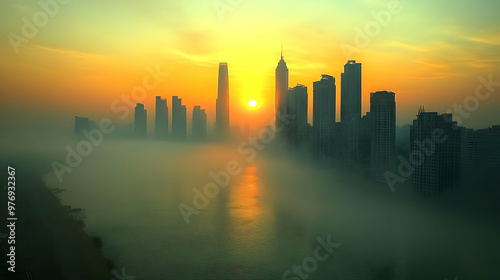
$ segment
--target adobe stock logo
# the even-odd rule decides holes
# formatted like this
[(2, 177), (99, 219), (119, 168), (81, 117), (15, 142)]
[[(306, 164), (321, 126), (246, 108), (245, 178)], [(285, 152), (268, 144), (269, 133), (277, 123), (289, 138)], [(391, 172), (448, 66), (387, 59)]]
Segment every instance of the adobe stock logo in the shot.
[(349, 44), (345, 42), (341, 43), (340, 47), (346, 59), (352, 59), (353, 53), (360, 54), (361, 50), (367, 47), (371, 44), (372, 39), (376, 37), (381, 33), (382, 29), (388, 27), (391, 22), (392, 22), (393, 16), (400, 14), (404, 9), (399, 0), (393, 0), (388, 3), (385, 9), (378, 11), (372, 11), (371, 15), (373, 19), (366, 23), (363, 29), (357, 27), (353, 28), (356, 33), (353, 40), (354, 44)]
[(127, 275), (126, 271), (124, 266), (121, 271), (121, 273), (117, 273), (119, 272), (115, 270), (112, 271), (113, 276), (115, 276), (110, 280), (134, 280), (135, 278), (135, 276), (131, 275)]
[[(90, 155), (95, 148), (100, 146), (106, 135), (111, 134), (117, 127), (110, 118), (102, 118), (98, 126), (90, 131), (84, 130), (82, 132), (86, 139), (82, 139), (77, 143), (75, 148), (69, 145), (66, 146), (66, 154), (65, 161), (62, 163), (55, 161), (51, 164), (52, 168), (60, 183), (63, 181), (63, 175), (66, 173), (71, 173), (82, 163), (84, 158)], [(126, 119), (130, 114), (135, 103), (143, 100), (147, 97), (148, 93), (156, 89), (163, 80), (169, 73), (160, 71), (160, 65), (156, 65), (156, 70), (149, 66), (146, 67), (147, 74), (142, 78), (142, 85), (138, 85), (133, 88), (129, 94), (124, 94), (119, 98), (115, 99), (111, 104), (111, 111), (114, 113), (122, 113), (119, 117), (122, 120)]]
[(19, 52), (19, 47), (22, 43), (26, 44), (38, 34), (40, 28), (44, 27), (49, 23), (49, 18), (53, 18), (59, 13), (60, 9), (60, 5), (66, 5), (70, 0), (47, 0), (49, 1), (40, 0), (37, 5), (42, 9), (37, 11), (32, 15), (31, 20), (26, 17), (22, 17), (23, 25), (21, 29), (21, 35), (13, 32), (8, 32), (7, 37), (17, 55)]
[[(193, 188), (194, 195), (192, 201), (192, 206), (181, 202), (178, 207), (179, 211), (188, 226), (191, 222), (191, 215), (198, 215), (209, 205), (210, 201), (218, 196), (221, 190), (229, 186), (232, 178), (238, 176), (242, 171), (241, 164), (236, 160), (231, 160), (226, 163), (225, 169), (216, 173), (212, 171), (208, 173), (212, 180), (203, 187), (203, 192), (196, 188)], [(275, 140), (275, 133), (281, 132), (285, 127), (272, 127), (275, 120), (274, 118), (270, 121), (270, 125), (262, 128), (256, 136), (250, 136), (239, 144), (237, 148), (238, 153), (243, 156), (248, 155), (245, 162), (250, 163), (256, 159), (258, 151), (263, 151), (269, 143)], [(295, 115), (283, 114), (278, 115), (284, 124), (288, 124), (291, 119), (295, 118)]]
[[(326, 243), (320, 236), (316, 239), (319, 244), (313, 251), (313, 256), (308, 257), (304, 258), (301, 264), (292, 266), (291, 270), (286, 270), (282, 275), (282, 280), (294, 280), (309, 279), (310, 274), (314, 273), (318, 268), (319, 262), (324, 262), (333, 254), (334, 250), (342, 245), (338, 243), (332, 243), (330, 234), (327, 238)], [(299, 277), (294, 277), (294, 275), (297, 276)]]
[(215, 0), (213, 3), (214, 8), (221, 22), (222, 21), (226, 18), (224, 18), (224, 14), (227, 12), (233, 12), (237, 6), (238, 6), (244, 1), (242, 0), (226, 0), (220, 1), (222, 0)]

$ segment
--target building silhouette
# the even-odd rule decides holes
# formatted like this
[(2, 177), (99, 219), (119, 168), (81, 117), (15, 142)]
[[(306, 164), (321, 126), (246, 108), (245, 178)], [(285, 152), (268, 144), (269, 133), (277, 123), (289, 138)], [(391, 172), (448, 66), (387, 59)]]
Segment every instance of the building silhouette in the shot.
[(369, 173), (372, 163), (371, 159), (372, 155), (371, 151), (372, 147), (372, 134), (374, 125), (373, 121), (372, 112), (367, 112), (357, 123), (356, 152), (356, 157), (354, 163), (355, 168), (365, 173)]
[(340, 154), (343, 164), (343, 168), (354, 170), (359, 168), (359, 163), (364, 155), (361, 153), (361, 149), (365, 149), (367, 147), (361, 147), (360, 132), (360, 126), (364, 126), (361, 122), (361, 116), (362, 84), (361, 63), (358, 63), (354, 60), (349, 60), (344, 66), (344, 73), (341, 73), (341, 110), (340, 114), (341, 118), (341, 133)]
[(134, 129), (134, 133), (137, 139), (146, 139), (147, 137), (147, 110), (145, 110), (144, 105), (140, 103), (137, 103), (135, 108)]
[(349, 60), (344, 66), (344, 73), (341, 73), (341, 122), (348, 122), (352, 120), (357, 120), (361, 118), (361, 94), (362, 90), (361, 69), (361, 63), (358, 63), (354, 60)]
[(500, 125), (496, 125), (486, 129), (481, 129), (473, 131), (473, 156), (472, 161), (475, 166), (480, 166), (483, 168), (496, 171), (500, 170)]
[[(283, 54), (281, 51), (281, 58), (279, 62), (275, 71), (275, 124), (277, 128), (285, 126), (284, 119), (280, 116), (286, 115), (286, 100), (288, 91), (289, 79), (289, 73), (285, 60), (284, 62)], [(283, 132), (277, 134), (276, 137), (280, 139), (280, 135), (287, 134)]]
[(370, 94), (370, 113), (369, 118), (371, 118), (371, 143), (370, 147), (372, 176), (376, 181), (385, 182), (384, 173), (390, 170), (395, 157), (396, 139), (396, 110), (395, 93), (387, 91), (379, 91)]
[(228, 67), (227, 63), (221, 62), (219, 63), (218, 82), (218, 94), (216, 102), (216, 133), (218, 138), (224, 138), (228, 136), (229, 132), (229, 97), (228, 74)]
[(322, 75), (321, 80), (313, 82), (313, 130), (314, 152), (316, 157), (322, 162), (328, 159), (333, 154), (333, 132), (336, 115), (336, 91), (335, 78), (328, 75)]
[(161, 140), (166, 140), (168, 137), (168, 112), (167, 101), (166, 99), (162, 99), (161, 96), (156, 96), (156, 100), (155, 121), (155, 138)]
[(202, 141), (206, 140), (207, 136), (207, 115), (204, 108), (202, 110), (200, 106), (194, 106), (192, 113), (192, 136), (193, 140), (198, 141)]
[[(461, 142), (461, 130), (452, 119), (452, 114), (444, 114), (440, 115), (436, 112), (426, 112), (420, 111), (413, 123), (410, 129), (410, 156), (409, 160), (415, 169), (412, 175), (412, 180), (414, 189), (417, 193), (427, 197), (439, 194), (445, 190), (453, 188), (457, 185), (460, 176)], [(436, 141), (436, 139), (444, 139), (441, 141)]]
[(88, 118), (84, 117), (75, 116), (75, 126), (74, 124), (75, 131), (75, 135), (79, 137), (83, 136), (83, 131), (89, 131), (90, 129), (90, 123)]
[(95, 129), (96, 128), (96, 124), (95, 120), (90, 120), (89, 118), (89, 130)]
[(187, 134), (187, 115), (186, 106), (182, 104), (182, 99), (179, 99), (178, 96), (172, 96), (172, 138), (178, 141), (182, 141), (186, 140)]
[(480, 129), (476, 130), (464, 128), (461, 129), (461, 158), (460, 179), (461, 191), (471, 194), (479, 195), (483, 197), (497, 197), (500, 192), (499, 188), (498, 171), (500, 168), (500, 125), (495, 125), (486, 129)]
[(286, 126), (287, 139), (290, 144), (295, 147), (303, 147), (307, 144), (309, 128), (309, 125), (307, 121), (308, 113), (308, 100), (307, 87), (300, 84), (296, 84), (298, 85), (288, 91), (288, 95), (286, 101), (286, 112), (291, 116), (289, 122)]

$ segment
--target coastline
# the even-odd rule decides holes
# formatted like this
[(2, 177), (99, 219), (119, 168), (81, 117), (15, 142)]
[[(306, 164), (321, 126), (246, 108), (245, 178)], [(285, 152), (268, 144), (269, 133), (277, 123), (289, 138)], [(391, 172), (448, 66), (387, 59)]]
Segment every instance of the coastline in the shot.
[[(108, 280), (113, 279), (109, 262), (102, 255), (100, 250), (92, 239), (75, 220), (66, 213), (55, 194), (45, 186), (42, 180), (42, 176), (50, 171), (50, 166), (43, 159), (27, 159), (0, 160), (1, 171), (0, 176), (2, 182), (7, 182), (7, 166), (13, 166), (16, 170), (16, 215), (17, 219), (15, 232), (16, 236), (16, 245), (15, 273), (7, 270), (10, 265), (6, 263), (9, 246), (6, 239), (1, 239), (0, 247), (3, 261), (0, 267), (0, 279), (29, 279), (28, 274), (34, 279), (49, 279), (53, 280), (62, 279), (69, 279), (74, 280), (85, 279)], [(1, 189), (5, 193), (0, 196), (1, 204), (5, 209), (0, 210), (0, 217), (5, 224), (7, 216), (7, 189)], [(8, 229), (3, 226), (1, 233), (5, 234)]]

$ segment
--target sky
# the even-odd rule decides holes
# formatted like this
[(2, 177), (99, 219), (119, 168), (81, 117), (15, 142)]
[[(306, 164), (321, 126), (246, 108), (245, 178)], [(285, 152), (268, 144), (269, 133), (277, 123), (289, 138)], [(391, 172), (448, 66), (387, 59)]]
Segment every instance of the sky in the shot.
[[(215, 120), (218, 62), (228, 62), (229, 73), (231, 125), (261, 126), (272, 122), (274, 111), (274, 72), (280, 57), (281, 45), (290, 73), (290, 87), (299, 83), (308, 86), (309, 102), (309, 122), (312, 123), (312, 86), (324, 73), (336, 77), (337, 93), (337, 122), (340, 118), (340, 75), (347, 60), (352, 59), (362, 63), (362, 113), (369, 111), (369, 93), (380, 90), (396, 92), (397, 124), (404, 125), (414, 120), (420, 106), (425, 106), (426, 111), (445, 112), (456, 104), (470, 102), (467, 118), (461, 118), (461, 124), (473, 128), (483, 128), (500, 123), (500, 86), (495, 86), (487, 98), (474, 103), (474, 94), (480, 83), (480, 77), (500, 82), (500, 2), (485, 0), (474, 1), (458, 0), (429, 1), (333, 0), (302, 1), (290, 0), (263, 1), (259, 0), (192, 0), (188, 1), (76, 0), (9, 1), (1, 0), (0, 80), (1, 122), (56, 120), (71, 126), (75, 115), (85, 116), (98, 120), (106, 117), (123, 124), (132, 122), (133, 112), (123, 118), (111, 108), (113, 103), (143, 84), (151, 69), (160, 69), (162, 80), (140, 100), (131, 99), (147, 106), (150, 128), (153, 124), (155, 96), (160, 95), (171, 105), (171, 96), (178, 95), (187, 107), (189, 121), (193, 106), (200, 105), (207, 109), (209, 124)], [(256, 100), (259, 105), (252, 109), (247, 105), (249, 100)], [(48, 3), (47, 13), (39, 3)], [(36, 30), (28, 28), (32, 23)]]

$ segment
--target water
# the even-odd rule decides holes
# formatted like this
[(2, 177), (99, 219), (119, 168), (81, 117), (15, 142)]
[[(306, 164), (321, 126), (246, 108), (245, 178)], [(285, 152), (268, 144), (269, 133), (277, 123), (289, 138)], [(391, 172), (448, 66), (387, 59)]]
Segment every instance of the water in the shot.
[[(482, 244), (480, 238), (494, 237), (498, 227), (491, 228), (491, 224), (475, 222), (475, 227), (469, 227), (467, 219), (446, 211), (419, 207), (390, 192), (389, 188), (364, 185), (363, 181), (327, 170), (308, 166), (287, 158), (274, 158), (260, 153), (256, 160), (248, 162), (246, 156), (238, 154), (235, 147), (224, 147), (213, 145), (196, 146), (179, 144), (118, 142), (110, 141), (99, 147), (59, 184), (53, 174), (47, 174), (44, 179), (50, 187), (64, 187), (67, 191), (60, 195), (63, 204), (86, 209), (86, 231), (103, 239), (105, 256), (113, 260), (120, 271), (122, 267), (138, 279), (282, 279), (284, 273), (295, 265), (301, 265), (309, 257), (308, 271), (302, 270), (307, 279), (407, 279), (412, 270), (430, 270), (429, 274), (441, 280), (439, 268), (452, 276), (468, 271), (460, 265), (469, 262), (469, 257), (457, 257), (457, 242), (475, 242), (475, 251), (484, 252), (491, 244)], [(242, 172), (231, 177), (230, 184), (212, 198), (208, 198), (208, 206), (195, 215), (189, 216), (190, 224), (186, 223), (179, 209), (181, 203), (193, 206), (194, 188), (202, 191), (206, 184), (215, 181), (207, 174), (225, 170), (227, 163), (234, 160), (239, 163)], [(327, 240), (328, 236), (341, 245), (328, 255), (324, 248), (319, 251), (329, 257), (323, 261), (311, 262), (320, 239)], [(302, 279), (291, 273), (286, 279)], [(421, 266), (410, 266), (415, 262)]]

